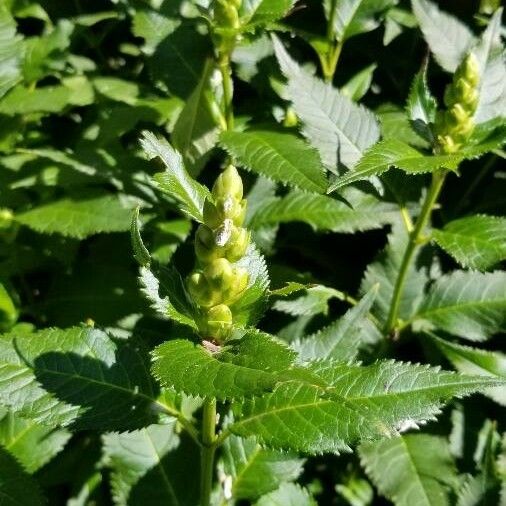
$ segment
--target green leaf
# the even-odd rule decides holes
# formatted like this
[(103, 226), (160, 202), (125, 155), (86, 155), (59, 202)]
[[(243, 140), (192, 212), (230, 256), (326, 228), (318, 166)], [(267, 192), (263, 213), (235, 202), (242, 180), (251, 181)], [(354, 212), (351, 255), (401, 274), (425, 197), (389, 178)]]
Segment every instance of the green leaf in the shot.
[(150, 264), (151, 258), (149, 252), (144, 245), (142, 238), (140, 234), (139, 225), (139, 207), (136, 207), (132, 215), (131, 225), (130, 227), (131, 239), (134, 257), (141, 266), (146, 266)]
[(118, 430), (137, 427), (152, 419), (156, 405), (156, 397), (143, 352), (137, 342), (114, 342), (103, 332), (94, 328), (76, 327), (68, 329), (48, 329), (28, 334), (13, 332), (0, 338), (0, 401), (14, 413), (45, 425), (56, 426), (67, 426), (71, 424), (78, 429), (105, 429)]
[(361, 445), (359, 451), (362, 464), (366, 471), (381, 493), (393, 502), (397, 506), (448, 506), (450, 502), (450, 494), (458, 485), (457, 471), (446, 438), (427, 434), (413, 434)]
[(344, 84), (340, 89), (341, 93), (356, 102), (360, 100), (368, 91), (372, 83), (373, 74), (378, 65), (372, 64), (357, 73)]
[(373, 287), (362, 299), (358, 304), (347, 311), (345, 315), (332, 324), (316, 333), (305, 338), (294, 342), (292, 346), (299, 354), (299, 360), (304, 361), (319, 359), (332, 359), (340, 361), (349, 361), (355, 359), (361, 344), (361, 335), (363, 331), (364, 320), (372, 305), (377, 293), (377, 287)]
[(137, 101), (139, 93), (139, 87), (136, 83), (117, 78), (109, 77), (97, 77), (92, 80), (94, 86), (100, 94), (112, 100), (124, 103), (131, 105), (135, 105)]
[(137, 506), (149, 504), (161, 504), (174, 506), (198, 504), (198, 488), (193, 484), (198, 483), (199, 467), (198, 451), (195, 445), (186, 438), (180, 438), (175, 431), (175, 421), (168, 424), (155, 424), (136, 431), (125, 433), (110, 433), (103, 436), (104, 463), (111, 471), (111, 484), (114, 503), (118, 506)]
[(341, 41), (344, 41), (355, 35), (373, 30), (379, 26), (379, 22), (374, 18), (380, 13), (396, 3), (394, 0), (342, 0), (338, 1), (324, 0), (324, 9), (327, 20), (333, 20), (333, 26), (336, 38)]
[(196, 173), (202, 166), (206, 159), (206, 155), (216, 146), (219, 134), (219, 125), (215, 117), (219, 113), (218, 106), (215, 102), (209, 82), (214, 66), (209, 61), (203, 71), (202, 77), (185, 104), (174, 126), (171, 138), (175, 149), (183, 155), (186, 165), (191, 173)]
[(310, 316), (322, 313), (327, 315), (328, 311), (328, 303), (331, 298), (342, 298), (342, 293), (332, 288), (320, 285), (303, 287), (305, 293), (297, 297), (286, 300), (279, 300), (274, 304), (273, 309), (284, 312), (293, 316)]
[[(489, 351), (457, 344), (441, 339), (434, 335), (430, 334), (431, 339), (435, 342), (437, 346), (456, 369), (460, 372), (467, 374), (472, 374), (506, 378), (506, 355), (495, 351)], [(506, 406), (506, 391), (504, 387), (486, 389), (484, 393), (500, 404)]]
[(285, 482), (296, 480), (301, 473), (304, 461), (295, 454), (286, 452), (280, 452), (264, 448), (253, 438), (245, 439), (232, 435), (227, 438), (223, 446), (223, 463), (226, 476), (231, 478), (232, 484), (231, 488), (232, 496), (236, 499), (246, 499), (253, 500), (264, 494), (274, 491)]
[(0, 493), (2, 506), (41, 506), (47, 503), (41, 492), (38, 485), (34, 479), (26, 473), (14, 458), (6, 451), (0, 447)]
[(0, 98), (4, 96), (7, 92), (21, 80), (20, 60), (22, 56), (23, 52), (22, 40), (20, 36), (16, 34), (16, 24), (6, 5), (0, 5), (0, 45), (1, 49), (0, 56)]
[(433, 236), (438, 245), (442, 248), (460, 264), (465, 267), (482, 271), (489, 269), (499, 262), (506, 259), (506, 218), (481, 215), (475, 215), (450, 222), (441, 230), (433, 230)]
[(275, 506), (279, 505), (288, 506), (316, 506), (316, 502), (307, 490), (296, 484), (292, 483), (283, 483), (277, 490), (262, 497), (256, 502), (255, 506)]
[[(204, 35), (197, 30), (196, 24), (192, 19), (181, 22), (174, 31), (168, 24), (162, 28), (165, 32), (169, 31), (168, 35), (157, 45), (155, 51), (147, 61), (147, 66), (155, 84), (163, 90), (182, 99), (187, 99), (197, 85), (202, 75), (206, 60), (212, 56), (212, 43), (208, 35)], [(146, 27), (151, 33), (147, 41), (151, 48), (160, 37), (157, 31), (159, 24), (157, 20), (154, 27)], [(153, 17), (148, 20), (153, 23)]]
[(324, 452), (348, 451), (350, 446), (360, 440), (367, 440), (389, 437), (434, 417), (444, 402), (456, 395), (460, 396), (492, 386), (498, 386), (501, 382), (490, 378), (460, 375), (425, 366), (406, 364), (393, 361), (377, 362), (369, 366), (341, 364), (330, 361), (318, 361), (309, 369), (329, 386), (323, 388), (310, 383), (288, 382), (278, 384), (272, 393), (250, 399), (246, 399), (236, 406), (236, 421), (228, 428), (231, 432), (244, 437), (257, 436), (265, 444), (274, 448), (282, 448), (314, 454)]
[(149, 55), (153, 54), (157, 46), (169, 35), (176, 30), (179, 24), (177, 19), (168, 17), (152, 10), (144, 9), (146, 10), (137, 10), (133, 16), (132, 25), (133, 34), (137, 37), (145, 39), (143, 51)]
[(430, 289), (414, 316), (411, 320), (419, 327), (430, 326), (473, 341), (482, 341), (496, 333), (506, 330), (506, 273), (502, 272), (484, 273), (460, 271), (456, 271), (451, 274), (439, 277)]
[(457, 153), (445, 155), (425, 155), (401, 141), (394, 139), (382, 140), (367, 151), (354, 168), (331, 184), (328, 190), (329, 193), (348, 184), (382, 174), (393, 166), (403, 170), (409, 174), (418, 174), (437, 171), (443, 167), (455, 171), (463, 160), (477, 158), (488, 152), (501, 146), (505, 141), (505, 131), (502, 126), (494, 130), (484, 139), (479, 143), (466, 145)]
[[(403, 224), (397, 222), (389, 235), (387, 247), (381, 252), (376, 260), (367, 267), (361, 287), (362, 294), (368, 292), (375, 284), (379, 283), (379, 290), (373, 306), (373, 313), (381, 322), (385, 321), (389, 312), (393, 294), (394, 287), (408, 240), (408, 235)], [(399, 316), (403, 319), (410, 318), (419, 305), (424, 295), (424, 288), (428, 280), (427, 269), (422, 263), (418, 253), (417, 258), (412, 262), (407, 272), (403, 295), (400, 305)]]
[(141, 267), (139, 280), (141, 285), (141, 290), (150, 302), (153, 309), (163, 316), (195, 329), (197, 328), (195, 321), (196, 310), (187, 292), (180, 275), (173, 266), (164, 267), (154, 263), (150, 268), (145, 266)]
[(204, 203), (206, 198), (210, 198), (210, 191), (191, 177), (185, 169), (181, 155), (175, 150), (171, 146), (165, 139), (158, 138), (153, 134), (149, 132), (144, 132), (141, 142), (143, 148), (150, 159), (157, 157), (161, 159), (166, 167), (166, 170), (155, 175), (154, 178), (160, 189), (172, 197), (178, 202), (180, 210), (189, 217), (201, 223)]
[(0, 113), (10, 116), (18, 114), (45, 113), (58, 113), (64, 110), (70, 104), (72, 93), (71, 89), (61, 85), (47, 86), (31, 89), (21, 85), (18, 85), (5, 96), (0, 103)]
[(66, 198), (39, 206), (15, 216), (16, 221), (41, 233), (51, 234), (56, 233), (64, 236), (82, 239), (95, 234), (102, 233), (121, 232), (129, 230), (131, 210), (134, 202), (128, 201), (120, 196), (108, 195), (94, 197), (79, 199)]
[(242, 3), (241, 18), (244, 16), (247, 20), (246, 30), (249, 26), (255, 26), (269, 24), (274, 22), (284, 17), (295, 4), (297, 0), (256, 0), (254, 1), (246, 1)]
[(250, 130), (243, 132), (223, 132), (221, 136), (221, 143), (230, 154), (238, 160), (239, 165), (281, 183), (292, 185), (311, 192), (325, 193), (327, 186), (324, 168), (321, 163), (318, 152), (293, 134), (266, 130)]
[(270, 280), (264, 258), (253, 243), (251, 243), (244, 257), (233, 265), (246, 269), (249, 274), (248, 286), (239, 299), (230, 306), (234, 320), (234, 324), (240, 327), (252, 326), (262, 317), (267, 307), (267, 292), (270, 284)]
[(434, 136), (432, 130), (432, 126), (436, 120), (437, 102), (431, 93), (427, 83), (427, 64), (425, 64), (420, 71), (416, 74), (411, 86), (407, 104), (407, 112), (414, 129), (419, 135), (432, 144), (434, 141)]
[(38, 424), (31, 420), (24, 419), (15, 415), (8, 411), (0, 421), (0, 444), (8, 451), (12, 454), (28, 473), (33, 473), (50, 461), (53, 457), (61, 451), (69, 439), (71, 435), (69, 431), (64, 429), (56, 429)]
[(303, 126), (302, 132), (319, 152), (323, 163), (331, 170), (336, 170), (339, 162), (350, 168), (354, 166), (366, 149), (375, 143), (379, 137), (379, 126), (372, 112), (339, 93), (336, 89), (310, 74), (296, 63), (289, 55), (279, 40), (273, 37), (274, 46), (281, 69), (288, 80), (285, 92), (287, 97), (293, 104), (295, 111)]
[(424, 36), (436, 60), (445, 71), (454, 72), (457, 67), (474, 44), (475, 39), (470, 29), (455, 17), (440, 10), (437, 5), (427, 0), (412, 0), (413, 11), (418, 21)]
[(224, 348), (222, 352), (212, 353), (201, 345), (197, 345), (187, 340), (174, 340), (165, 342), (153, 351), (153, 373), (163, 386), (194, 396), (216, 398), (224, 400), (260, 394), (273, 389), (274, 385), (282, 378), (281, 373), (289, 369), (296, 355), (283, 343), (263, 333), (249, 332), (238, 343)]
[(380, 201), (376, 196), (364, 192), (356, 188), (349, 187), (341, 195), (347, 203), (327, 196), (319, 195), (311, 195), (298, 191), (293, 191), (284, 197), (274, 199), (260, 208), (252, 217), (250, 225), (254, 229), (269, 225), (274, 225), (296, 221), (307, 223), (316, 231), (327, 231), (349, 233), (380, 228), (396, 219), (398, 215), (398, 206), (392, 203)]
[(479, 90), (479, 97), (477, 109), (474, 117), (476, 122), (481, 123), (494, 118), (506, 116), (506, 67), (504, 64), (504, 47), (501, 41), (502, 20), (503, 8), (497, 10), (490, 20), (487, 28), (483, 33), (479, 42), (473, 50), (479, 62), (479, 67), (480, 79), (478, 84)]

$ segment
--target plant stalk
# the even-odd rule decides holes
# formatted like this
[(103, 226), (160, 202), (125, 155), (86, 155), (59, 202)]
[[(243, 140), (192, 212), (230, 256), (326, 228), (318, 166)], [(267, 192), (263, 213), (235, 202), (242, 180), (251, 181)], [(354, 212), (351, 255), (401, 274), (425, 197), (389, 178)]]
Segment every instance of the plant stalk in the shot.
[(431, 213), (443, 186), (446, 175), (446, 171), (439, 171), (432, 174), (432, 182), (424, 201), (420, 214), (409, 236), (408, 244), (404, 254), (394, 288), (389, 312), (386, 323), (384, 327), (384, 332), (387, 336), (396, 328), (399, 310), (408, 271), (410, 267), (415, 252), (420, 242), (421, 236), (431, 215)]
[(214, 472), (214, 458), (216, 447), (216, 435), (215, 431), (216, 425), (216, 399), (205, 400), (203, 408), (202, 427), (202, 432), (201, 437), (202, 441), (201, 458), (201, 497), (200, 506), (209, 506), (210, 504)]
[(228, 131), (232, 130), (234, 125), (233, 104), (232, 105), (233, 95), (233, 85), (231, 68), (230, 63), (230, 54), (221, 54), (218, 59), (218, 65), (222, 78), (224, 113)]

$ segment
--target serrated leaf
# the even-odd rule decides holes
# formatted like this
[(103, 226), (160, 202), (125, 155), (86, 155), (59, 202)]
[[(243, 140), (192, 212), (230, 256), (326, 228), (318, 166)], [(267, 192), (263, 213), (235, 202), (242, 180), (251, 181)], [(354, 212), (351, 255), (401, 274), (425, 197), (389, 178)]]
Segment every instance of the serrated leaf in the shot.
[[(408, 234), (402, 224), (396, 222), (388, 239), (388, 243), (385, 249), (381, 252), (376, 260), (367, 267), (361, 286), (361, 292), (366, 294), (375, 284), (379, 283), (378, 294), (373, 305), (373, 313), (380, 321), (384, 322), (388, 315), (393, 294), (393, 290), (408, 240)], [(400, 305), (399, 315), (403, 320), (411, 317), (424, 296), (424, 288), (428, 280), (427, 268), (421, 263), (419, 252), (407, 272), (403, 295)]]
[(154, 424), (136, 431), (125, 433), (110, 433), (103, 436), (104, 463), (111, 471), (111, 484), (114, 503), (118, 506), (137, 506), (149, 504), (165, 504), (173, 506), (198, 504), (198, 488), (193, 485), (198, 482), (199, 464), (198, 453), (195, 445), (186, 438), (180, 438), (175, 431), (175, 422), (166, 425)]
[(150, 263), (151, 259), (149, 252), (144, 245), (142, 238), (140, 234), (139, 225), (139, 207), (136, 207), (132, 215), (131, 225), (130, 227), (131, 239), (134, 257), (141, 266), (145, 266)]
[(223, 447), (223, 462), (225, 474), (232, 479), (231, 493), (234, 498), (253, 500), (264, 494), (275, 490), (284, 482), (296, 480), (301, 473), (304, 461), (295, 454), (286, 452), (280, 452), (264, 448), (253, 438), (245, 439), (231, 434), (226, 440)]
[(318, 359), (332, 359), (342, 361), (348, 361), (356, 358), (359, 348), (362, 343), (360, 338), (363, 331), (363, 322), (373, 303), (377, 293), (377, 287), (373, 287), (361, 300), (358, 304), (347, 311), (345, 315), (332, 324), (316, 333), (294, 342), (292, 346), (299, 354), (298, 358), (301, 362)]
[(120, 197), (112, 195), (104, 195), (94, 197), (79, 199), (66, 198), (38, 206), (30, 210), (16, 215), (16, 221), (41, 233), (51, 234), (56, 233), (64, 236), (82, 239), (95, 234), (128, 231), (130, 224), (130, 218), (133, 202), (124, 200)]
[(263, 315), (267, 307), (268, 298), (267, 293), (270, 283), (270, 279), (264, 257), (253, 243), (251, 243), (244, 257), (234, 264), (236, 267), (240, 267), (246, 269), (249, 275), (248, 286), (237, 301), (230, 305), (234, 320), (234, 324), (240, 327), (245, 327), (254, 325)]
[(217, 144), (219, 133), (219, 125), (216, 119), (216, 113), (211, 108), (218, 109), (211, 92), (209, 82), (213, 70), (213, 66), (210, 61), (204, 67), (202, 76), (197, 85), (187, 100), (174, 126), (171, 139), (176, 150), (183, 155), (186, 165), (191, 173), (196, 174), (206, 160), (206, 156)]
[(0, 338), (0, 399), (3, 405), (11, 409), (14, 413), (45, 425), (56, 426), (67, 426), (71, 424), (78, 429), (112, 429), (117, 430), (140, 427), (154, 417), (156, 406), (156, 395), (148, 372), (145, 355), (135, 342), (115, 342), (99, 329), (76, 327), (68, 329), (48, 329), (28, 334), (11, 333)]
[[(430, 336), (440, 350), (457, 370), (462, 373), (506, 378), (506, 356), (500, 352), (496, 351), (489, 351), (449, 342), (431, 334)], [(487, 389), (484, 393), (503, 406), (506, 405), (506, 389), (502, 387)]]
[(341, 1), (323, 0), (324, 8), (327, 20), (333, 20), (333, 24), (336, 38), (342, 42), (355, 35), (373, 30), (380, 24), (375, 17), (380, 13), (396, 3), (394, 0), (339, 0)]
[(437, 415), (443, 403), (456, 395), (461, 396), (491, 386), (497, 386), (501, 383), (494, 379), (472, 376), (463, 376), (433, 368), (390, 361), (378, 362), (369, 366), (350, 365), (328, 361), (320, 361), (311, 366), (310, 371), (327, 383), (328, 387), (324, 388), (308, 383), (290, 382), (278, 384), (272, 393), (246, 400), (236, 407), (236, 421), (228, 428), (231, 432), (244, 437), (257, 436), (269, 447), (290, 449), (307, 453), (336, 452), (349, 450), (349, 446), (360, 440), (368, 440), (394, 436), (399, 432), (423, 423)]
[(483, 33), (478, 43), (473, 49), (478, 61), (480, 79), (478, 85), (479, 91), (478, 106), (474, 117), (476, 122), (481, 123), (494, 118), (506, 116), (506, 66), (504, 60), (504, 49), (501, 39), (502, 21), (503, 8), (498, 9), (490, 20), (487, 28)]
[(166, 171), (155, 174), (154, 179), (161, 190), (169, 195), (177, 201), (182, 212), (189, 217), (201, 223), (204, 203), (206, 198), (210, 198), (210, 191), (191, 177), (185, 169), (181, 155), (164, 139), (158, 138), (153, 134), (145, 131), (140, 143), (150, 159), (158, 157), (162, 160), (166, 167)]
[(284, 197), (271, 200), (259, 209), (252, 217), (250, 224), (251, 228), (258, 228), (269, 225), (274, 225), (296, 221), (307, 223), (316, 231), (327, 231), (349, 233), (380, 228), (395, 219), (398, 214), (398, 208), (395, 204), (379, 200), (375, 195), (366, 193), (356, 188), (348, 188), (340, 194), (347, 203), (327, 196), (319, 195), (311, 195), (298, 191), (293, 191)]
[(4, 96), (7, 92), (21, 80), (21, 75), (20, 62), (23, 52), (22, 40), (20, 36), (16, 34), (16, 24), (6, 5), (0, 6), (0, 45), (1, 49), (0, 54), (0, 98)]
[(8, 451), (12, 454), (28, 473), (33, 473), (50, 461), (53, 457), (61, 451), (69, 439), (71, 435), (69, 431), (64, 429), (56, 429), (38, 424), (32, 420), (24, 419), (15, 415), (8, 411), (0, 420), (0, 444)]
[(313, 316), (321, 313), (328, 314), (328, 304), (330, 299), (335, 298), (342, 298), (342, 293), (332, 288), (321, 285), (315, 286), (303, 287), (304, 293), (297, 297), (286, 300), (277, 300), (273, 306), (273, 309), (295, 316)]
[(411, 320), (419, 326), (429, 325), (460, 337), (475, 341), (482, 341), (496, 333), (506, 330), (506, 273), (502, 272), (484, 273), (460, 271), (455, 271), (450, 274), (438, 278), (431, 288)]
[(46, 504), (46, 500), (42, 495), (41, 491), (36, 481), (24, 471), (18, 462), (6, 451), (0, 447), (0, 493), (2, 506), (42, 506)]
[(381, 493), (393, 502), (397, 506), (410, 506), (415, 504), (422, 506), (450, 506), (450, 494), (458, 484), (457, 472), (446, 438), (427, 434), (413, 434), (361, 445), (359, 449), (362, 465)]
[(273, 389), (274, 385), (282, 379), (281, 373), (290, 368), (296, 354), (285, 345), (266, 334), (251, 332), (245, 335), (237, 344), (226, 347), (220, 352), (213, 354), (201, 345), (197, 345), (187, 340), (174, 340), (165, 342), (153, 350), (153, 373), (162, 385), (190, 395), (224, 400), (260, 394)]
[(254, 0), (252, 1), (245, 1), (242, 5), (241, 15), (247, 19), (247, 23), (246, 30), (250, 26), (257, 26), (272, 23), (284, 17), (295, 4), (297, 0)]
[(482, 271), (489, 269), (499, 262), (506, 259), (506, 218), (481, 215), (475, 215), (450, 222), (441, 230), (433, 230), (433, 236), (438, 245), (442, 248), (460, 264), (465, 267)]
[(279, 505), (288, 506), (316, 506), (317, 503), (306, 489), (297, 484), (291, 483), (284, 483), (277, 490), (262, 497), (255, 503), (255, 506), (275, 506)]
[(329, 186), (328, 193), (355, 182), (383, 174), (392, 167), (396, 167), (410, 174), (418, 174), (432, 172), (445, 168), (455, 171), (463, 160), (477, 158), (488, 152), (501, 146), (504, 142), (504, 129), (500, 127), (491, 132), (483, 141), (477, 144), (470, 144), (461, 149), (458, 153), (443, 155), (425, 155), (402, 141), (394, 139), (382, 140), (367, 150), (353, 169), (337, 179)]
[(427, 83), (427, 64), (425, 64), (419, 72), (415, 76), (411, 85), (407, 103), (407, 112), (413, 127), (416, 132), (432, 144), (434, 141), (434, 136), (432, 130), (432, 126), (436, 120), (437, 102), (431, 93)]
[(296, 114), (303, 124), (302, 131), (314, 147), (318, 149), (323, 163), (331, 170), (335, 170), (341, 162), (349, 168), (353, 167), (367, 148), (374, 144), (379, 139), (379, 127), (373, 113), (344, 96), (331, 86), (310, 74), (292, 59), (277, 38), (273, 37), (275, 51), (283, 74), (287, 77), (286, 96), (293, 104)]
[(187, 293), (180, 275), (172, 266), (164, 267), (154, 263), (151, 267), (141, 266), (139, 280), (141, 284), (141, 290), (150, 302), (152, 307), (163, 317), (167, 317), (177, 322), (188, 326), (195, 329), (197, 328), (194, 317), (195, 315), (195, 309)]
[(427, 0), (412, 0), (412, 8), (425, 38), (436, 60), (445, 71), (454, 72), (457, 67), (474, 44), (476, 40), (469, 28), (455, 17), (440, 10), (437, 5)]
[(149, 55), (153, 54), (157, 46), (161, 42), (178, 27), (179, 23), (177, 19), (165, 16), (155, 11), (154, 10), (137, 10), (133, 16), (132, 23), (132, 30), (134, 35), (145, 40), (143, 51)]
[(241, 166), (279, 182), (297, 187), (311, 192), (324, 193), (328, 187), (324, 169), (316, 150), (294, 135), (272, 130), (249, 130), (242, 132), (224, 131), (220, 137), (221, 143), (230, 154), (236, 158)]

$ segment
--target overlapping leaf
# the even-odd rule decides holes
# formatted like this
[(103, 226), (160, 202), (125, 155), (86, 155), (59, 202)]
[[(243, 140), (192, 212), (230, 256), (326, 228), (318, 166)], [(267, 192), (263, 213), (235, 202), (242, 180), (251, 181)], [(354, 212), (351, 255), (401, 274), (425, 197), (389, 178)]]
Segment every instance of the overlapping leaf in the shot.
[(0, 338), (0, 401), (14, 413), (39, 423), (52, 426), (72, 425), (77, 428), (109, 429), (134, 428), (140, 426), (153, 418), (156, 396), (142, 350), (133, 342), (116, 343), (103, 332), (94, 328), (77, 327), (63, 330), (49, 329), (27, 334), (14, 332)]
[(441, 230), (433, 230), (433, 236), (438, 245), (454, 258), (462, 266), (478, 270), (487, 270), (506, 258), (506, 218), (481, 215), (475, 215), (450, 222)]
[(224, 132), (221, 136), (221, 142), (228, 152), (236, 158), (241, 166), (265, 176), (273, 180), (292, 185), (311, 192), (324, 193), (327, 188), (327, 182), (323, 168), (316, 150), (294, 135), (277, 131), (261, 130), (249, 130), (244, 132)]
[(410, 506), (414, 504), (422, 506), (448, 506), (450, 502), (450, 493), (456, 489), (459, 483), (456, 468), (446, 438), (425, 434), (413, 434), (361, 445), (359, 451), (362, 463), (366, 471), (381, 493), (393, 502), (397, 506)]
[(279, 40), (274, 37), (274, 45), (277, 57), (281, 68), (288, 81), (285, 92), (288, 99), (292, 102), (296, 113), (303, 125), (302, 131), (313, 146), (317, 148), (324, 164), (331, 170), (336, 170), (339, 162), (350, 168), (354, 166), (368, 147), (374, 144), (379, 139), (379, 127), (373, 114), (362, 106), (356, 104), (332, 87), (310, 74), (296, 63), (289, 55)]
[(458, 271), (438, 278), (431, 288), (418, 309), (412, 320), (418, 324), (427, 324), (463, 338), (475, 341), (482, 341), (493, 335), (506, 329), (506, 273), (502, 272), (485, 273)]

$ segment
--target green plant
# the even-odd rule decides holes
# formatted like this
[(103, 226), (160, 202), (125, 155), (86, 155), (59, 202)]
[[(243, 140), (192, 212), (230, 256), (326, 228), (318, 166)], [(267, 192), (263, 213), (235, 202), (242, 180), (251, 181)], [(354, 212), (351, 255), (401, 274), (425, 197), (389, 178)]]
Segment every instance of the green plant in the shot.
[[(501, 340), (506, 331), (506, 222), (502, 147), (506, 139), (506, 72), (501, 34), (502, 8), (483, 1), (479, 12), (458, 12), (468, 24), (426, 0), (332, 0), (301, 2), (290, 0), (117, 1), (101, 12), (98, 3), (9, 0), (0, 6), (0, 361), (0, 504), (136, 505), (343, 504), (447, 505), (498, 504), (506, 499), (505, 357)], [(425, 42), (432, 55), (424, 58)]]

